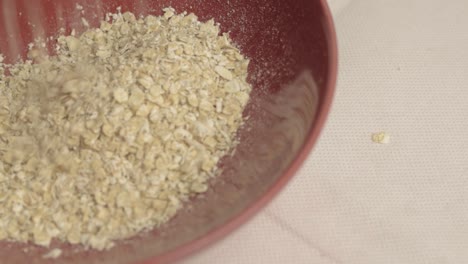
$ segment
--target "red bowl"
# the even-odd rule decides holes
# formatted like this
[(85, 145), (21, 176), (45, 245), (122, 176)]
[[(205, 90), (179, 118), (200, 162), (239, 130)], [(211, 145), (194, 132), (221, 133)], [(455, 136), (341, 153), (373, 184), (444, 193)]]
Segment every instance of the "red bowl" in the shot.
[[(325, 0), (170, 0), (162, 1), (140, 0), (131, 1), (117, 0), (96, 1), (92, 0), (2, 0), (0, 4), (0, 53), (6, 55), (9, 62), (25, 55), (27, 46), (35, 37), (52, 36), (61, 28), (83, 30), (80, 19), (82, 15), (75, 7), (77, 2), (85, 8), (84, 17), (95, 27), (106, 12), (114, 12), (119, 5), (123, 11), (131, 11), (139, 15), (160, 15), (162, 8), (172, 6), (178, 11), (194, 12), (203, 21), (213, 18), (220, 23), (223, 31), (228, 32), (236, 44), (251, 60), (249, 71), (249, 81), (254, 87), (245, 115), (250, 116), (245, 126), (239, 131), (240, 143), (234, 155), (224, 158), (219, 165), (224, 169), (222, 175), (211, 182), (211, 188), (206, 194), (195, 197), (169, 223), (154, 230), (120, 242), (111, 250), (100, 252), (53, 241), (52, 248), (62, 248), (63, 255), (54, 261), (40, 257), (50, 250), (38, 246), (7, 242), (0, 242), (0, 259), (6, 263), (49, 263), (53, 261), (71, 263), (167, 263), (187, 255), (223, 237), (245, 222), (268, 203), (289, 181), (307, 157), (318, 137), (330, 108), (337, 75), (337, 54), (336, 39), (331, 15)], [(52, 52), (53, 40), (49, 47)]]

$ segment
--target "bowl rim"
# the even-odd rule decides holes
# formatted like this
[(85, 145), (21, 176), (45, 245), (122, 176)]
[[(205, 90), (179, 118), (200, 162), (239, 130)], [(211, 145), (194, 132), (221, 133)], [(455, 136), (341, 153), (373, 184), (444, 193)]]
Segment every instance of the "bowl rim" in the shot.
[(327, 47), (329, 51), (329, 56), (328, 77), (323, 101), (319, 109), (315, 123), (308, 136), (306, 142), (296, 158), (288, 168), (284, 174), (267, 190), (265, 194), (234, 217), (224, 224), (208, 232), (208, 233), (197, 239), (186, 243), (160, 255), (152, 257), (141, 262), (141, 264), (152, 264), (171, 263), (193, 254), (212, 245), (237, 229), (251, 219), (275, 198), (284, 188), (287, 184), (296, 174), (312, 151), (324, 127), (331, 108), (337, 82), (338, 66), (338, 49), (336, 32), (331, 11), (329, 6), (326, 0), (319, 0), (323, 10), (324, 18), (323, 23), (325, 27), (325, 33), (327, 40)]

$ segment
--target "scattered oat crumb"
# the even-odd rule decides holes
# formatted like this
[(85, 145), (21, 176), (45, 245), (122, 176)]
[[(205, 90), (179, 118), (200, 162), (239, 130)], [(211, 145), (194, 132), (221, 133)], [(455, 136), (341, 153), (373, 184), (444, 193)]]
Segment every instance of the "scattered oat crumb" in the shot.
[(53, 249), (41, 257), (46, 258), (50, 258), (54, 259), (60, 257), (62, 253), (62, 250), (58, 248), (54, 248), (56, 249)]
[(89, 22), (83, 17), (81, 17), (81, 19), (83, 26), (88, 27), (90, 27)]
[(372, 136), (372, 141), (379, 144), (388, 144), (390, 140), (390, 135), (385, 132), (380, 132), (378, 133), (374, 133)]

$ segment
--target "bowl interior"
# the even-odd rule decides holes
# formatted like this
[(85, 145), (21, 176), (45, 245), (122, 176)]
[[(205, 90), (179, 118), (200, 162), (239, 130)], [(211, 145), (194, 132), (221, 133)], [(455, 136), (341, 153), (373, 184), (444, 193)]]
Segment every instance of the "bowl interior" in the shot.
[[(315, 120), (326, 108), (324, 100), (328, 93), (329, 82), (333, 82), (331, 52), (329, 44), (331, 25), (325, 23), (324, 1), (304, 0), (168, 0), (161, 1), (141, 0), (128, 1), (120, 0), (96, 1), (92, 0), (2, 0), (0, 4), (0, 53), (6, 55), (7, 63), (25, 55), (27, 46), (34, 38), (55, 35), (60, 28), (84, 30), (80, 18), (84, 17), (95, 27), (107, 12), (115, 12), (117, 7), (122, 7), (122, 11), (131, 11), (138, 15), (160, 15), (164, 7), (172, 6), (179, 12), (193, 12), (203, 21), (213, 18), (220, 23), (223, 32), (230, 32), (231, 37), (245, 55), (251, 59), (249, 70), (249, 81), (254, 87), (245, 115), (250, 116), (245, 126), (239, 131), (240, 143), (234, 155), (224, 158), (219, 165), (224, 169), (222, 175), (212, 181), (210, 190), (205, 194), (193, 198), (179, 214), (167, 224), (157, 229), (120, 242), (113, 248), (105, 252), (85, 251), (78, 246), (72, 246), (53, 241), (52, 248), (63, 248), (63, 255), (57, 260), (69, 263), (126, 263), (151, 259), (161, 261), (171, 259), (203, 245), (244, 220), (240, 215), (261, 198), (282, 179), (291, 176), (284, 174), (302, 150), (314, 131), (319, 131)], [(7, 263), (36, 263), (51, 262), (40, 257), (49, 249), (14, 243), (0, 242), (0, 258)], [(78, 2), (86, 12), (82, 15), (75, 7)]]

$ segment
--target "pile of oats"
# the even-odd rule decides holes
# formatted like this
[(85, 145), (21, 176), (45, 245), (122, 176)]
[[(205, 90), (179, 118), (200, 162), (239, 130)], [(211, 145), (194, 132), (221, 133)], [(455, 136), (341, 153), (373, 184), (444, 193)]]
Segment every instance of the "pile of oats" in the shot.
[(112, 247), (115, 240), (126, 238), (170, 220), (190, 196), (207, 190), (209, 180), (218, 174), (217, 164), (221, 157), (229, 153), (236, 144), (236, 132), (243, 122), (242, 112), (248, 101), (251, 88), (246, 81), (248, 61), (232, 43), (227, 34), (220, 34), (219, 27), (212, 21), (201, 23), (194, 14), (176, 14), (172, 8), (166, 8), (162, 17), (150, 16), (138, 19), (131, 13), (109, 14), (98, 28), (88, 30), (79, 36), (59, 36), (56, 56), (46, 58), (37, 50), (31, 50), (30, 56), (36, 63), (29, 61), (10, 66), (0, 65), (0, 239), (23, 242), (29, 241), (47, 247), (53, 239), (101, 250)]

